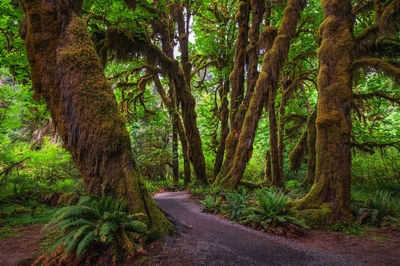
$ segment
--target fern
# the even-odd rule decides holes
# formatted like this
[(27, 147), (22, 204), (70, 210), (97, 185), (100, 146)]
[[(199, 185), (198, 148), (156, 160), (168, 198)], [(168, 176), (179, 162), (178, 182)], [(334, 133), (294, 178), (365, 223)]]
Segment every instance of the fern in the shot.
[[(65, 260), (66, 256), (73, 256), (81, 261), (95, 261), (96, 257), (103, 251), (108, 250), (111, 246), (112, 254), (111, 255), (114, 259), (119, 258), (123, 255), (133, 256), (138, 250), (142, 250), (142, 239), (148, 232), (145, 224), (136, 219), (146, 216), (142, 213), (130, 214), (125, 200), (116, 202), (110, 197), (104, 197), (100, 199), (87, 197), (82, 197), (77, 205), (66, 207), (57, 212), (52, 220), (44, 227), (50, 229), (55, 229), (63, 233), (51, 242), (55, 243), (47, 251), (54, 256), (60, 256), (59, 259)], [(64, 250), (63, 254), (59, 252), (61, 246)], [(95, 253), (89, 251), (96, 249)]]

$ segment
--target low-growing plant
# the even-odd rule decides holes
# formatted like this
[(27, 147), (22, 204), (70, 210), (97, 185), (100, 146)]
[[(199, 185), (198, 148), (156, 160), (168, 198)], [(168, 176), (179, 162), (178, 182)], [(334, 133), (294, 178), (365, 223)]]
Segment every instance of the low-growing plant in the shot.
[(226, 200), (226, 204), (223, 205), (223, 210), (229, 212), (230, 214), (229, 219), (236, 221), (243, 219), (244, 219), (252, 213), (252, 209), (249, 205), (250, 196), (247, 191), (246, 189), (241, 189), (241, 191), (228, 192), (225, 194)]
[(193, 197), (200, 198), (204, 198), (209, 188), (207, 187), (195, 187), (191, 189), (190, 192)]
[(352, 234), (361, 235), (364, 233), (363, 229), (361, 225), (357, 223), (353, 223), (349, 224), (346, 222), (342, 223), (336, 223), (331, 229), (334, 231), (338, 232), (342, 232), (346, 234)]
[(134, 214), (130, 213), (126, 203), (122, 201), (115, 202), (114, 198), (108, 197), (104, 197), (100, 199), (92, 197), (82, 197), (77, 205), (66, 207), (58, 211), (50, 222), (44, 227), (50, 230), (61, 232), (50, 240), (52, 243), (49, 249), (41, 255), (35, 263), (39, 264), (76, 263), (94, 263), (100, 259), (112, 260), (114, 263), (125, 258), (130, 258), (139, 252), (143, 252), (142, 241), (144, 236), (148, 233), (146, 225), (137, 219), (144, 215), (140, 213)]
[(271, 227), (275, 227), (280, 224), (288, 223), (296, 225), (302, 228), (306, 228), (307, 227), (302, 220), (296, 218), (290, 209), (287, 202), (288, 202), (289, 197), (285, 195), (282, 191), (278, 191), (259, 190), (257, 193), (257, 199), (258, 203), (255, 209), (255, 214), (249, 217), (249, 221), (255, 222), (259, 222), (261, 226), (265, 229), (267, 229)]
[(359, 224), (366, 224), (382, 226), (390, 225), (395, 224), (399, 225), (400, 223), (399, 219), (397, 218), (398, 212), (395, 208), (398, 208), (396, 199), (392, 197), (390, 192), (381, 190), (377, 190), (373, 196), (368, 198), (363, 202), (352, 200), (352, 208), (353, 214), (357, 215), (357, 220)]
[(207, 195), (204, 200), (200, 200), (200, 204), (201, 202), (204, 206), (204, 211), (216, 213), (221, 211), (221, 205), (222, 199), (219, 195), (215, 197), (211, 195)]

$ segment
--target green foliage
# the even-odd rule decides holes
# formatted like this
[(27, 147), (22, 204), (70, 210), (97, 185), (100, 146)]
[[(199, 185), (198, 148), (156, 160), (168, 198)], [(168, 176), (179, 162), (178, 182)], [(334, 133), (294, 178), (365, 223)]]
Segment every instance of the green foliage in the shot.
[(338, 232), (342, 232), (346, 234), (353, 235), (353, 234), (358, 235), (363, 235), (364, 233), (364, 231), (362, 227), (357, 223), (355, 223), (349, 224), (345, 222), (343, 223), (336, 223), (331, 229), (334, 231)]
[(245, 190), (247, 189), (243, 189), (240, 191), (227, 192), (225, 195), (226, 199), (226, 203), (222, 206), (224, 211), (226, 211), (230, 213), (229, 219), (233, 220), (234, 221), (238, 221), (244, 219), (249, 215), (251, 214), (252, 210), (249, 206), (249, 202), (251, 195)]
[(17, 203), (9, 201), (4, 203), (0, 205), (0, 222), (3, 226), (8, 227), (21, 226), (25, 225), (43, 223), (47, 223), (58, 209), (57, 207), (53, 207), (30, 200), (31, 201), (24, 201)]
[(204, 211), (216, 213), (221, 211), (221, 203), (222, 199), (219, 195), (215, 197), (211, 195), (207, 195), (204, 199), (205, 200), (200, 200), (200, 204), (201, 202), (204, 206)]
[(190, 190), (191, 195), (197, 198), (203, 198), (205, 197), (207, 192), (210, 189), (207, 187), (195, 187)]
[(289, 223), (305, 228), (307, 227), (302, 220), (296, 219), (294, 213), (289, 209), (288, 203), (289, 197), (285, 195), (282, 191), (278, 191), (259, 190), (257, 193), (257, 204), (254, 215), (250, 216), (247, 220), (254, 222), (259, 222), (264, 229), (267, 229), (271, 227), (275, 227), (280, 224)]
[(392, 196), (390, 192), (381, 190), (377, 190), (374, 195), (364, 194), (361, 198), (365, 201), (355, 200), (356, 197), (362, 193), (358, 192), (353, 194), (352, 203), (352, 209), (353, 213), (357, 218), (358, 224), (366, 224), (378, 226), (384, 226), (393, 225), (399, 228), (400, 224), (399, 215), (400, 206), (400, 201)]
[[(146, 225), (137, 219), (144, 215), (140, 213), (130, 214), (126, 203), (122, 201), (116, 202), (113, 198), (109, 197), (97, 198), (83, 197), (77, 205), (63, 208), (56, 213), (54, 217), (45, 227), (51, 230), (56, 230), (62, 233), (54, 239), (52, 239), (53, 243), (47, 254), (53, 254), (58, 248), (62, 247), (64, 254), (78, 258), (82, 261), (87, 261), (88, 258), (94, 262), (97, 256), (103, 252), (110, 251), (114, 261), (128, 257), (132, 257), (138, 252), (142, 251), (142, 239), (148, 233)], [(62, 255), (59, 259), (63, 259)]]

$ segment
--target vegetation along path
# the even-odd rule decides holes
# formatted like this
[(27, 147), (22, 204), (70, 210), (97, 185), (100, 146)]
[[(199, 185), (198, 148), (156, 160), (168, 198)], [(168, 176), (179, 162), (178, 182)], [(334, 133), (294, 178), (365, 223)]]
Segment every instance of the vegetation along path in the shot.
[(188, 197), (187, 192), (169, 192), (155, 195), (155, 199), (163, 211), (191, 229), (182, 234), (174, 244), (174, 237), (167, 242), (171, 253), (182, 257), (176, 259), (180, 262), (185, 259), (190, 261), (183, 261), (185, 264), (208, 265), (359, 265), (364, 263), (347, 259), (334, 255), (328, 254), (322, 251), (304, 246), (281, 237), (265, 234), (202, 212), (199, 206), (192, 202)]

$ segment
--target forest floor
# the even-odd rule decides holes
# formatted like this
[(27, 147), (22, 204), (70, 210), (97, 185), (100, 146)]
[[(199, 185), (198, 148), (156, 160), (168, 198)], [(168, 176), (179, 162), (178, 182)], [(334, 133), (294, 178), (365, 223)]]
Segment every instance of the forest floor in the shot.
[[(156, 194), (155, 198), (162, 210), (167, 213), (182, 232), (178, 235), (166, 238), (166, 244), (154, 244), (149, 250), (147, 255), (136, 259), (136, 263), (125, 263), (124, 265), (266, 265), (400, 265), (400, 232), (394, 232), (377, 229), (372, 229), (361, 235), (347, 235), (342, 233), (311, 230), (304, 237), (290, 238), (263, 233), (213, 215), (202, 212), (200, 207), (195, 200), (190, 199), (186, 192), (165, 192), (167, 193)], [(40, 252), (40, 243), (45, 233), (41, 231), (41, 224), (30, 226), (14, 228), (6, 239), (0, 239), (0, 265), (29, 265)]]

